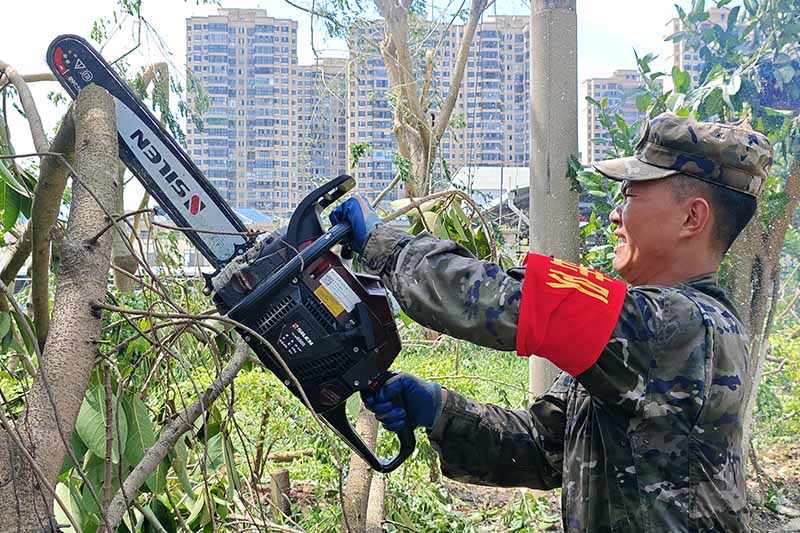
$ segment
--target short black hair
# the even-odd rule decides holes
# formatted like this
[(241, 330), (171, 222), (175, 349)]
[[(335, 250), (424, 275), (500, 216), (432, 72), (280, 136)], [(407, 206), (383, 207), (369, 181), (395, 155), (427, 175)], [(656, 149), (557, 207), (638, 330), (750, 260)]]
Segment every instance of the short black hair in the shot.
[(677, 174), (671, 178), (677, 199), (684, 200), (691, 196), (701, 196), (707, 200), (715, 214), (714, 237), (720, 246), (722, 254), (726, 253), (737, 237), (752, 218), (757, 208), (757, 201), (753, 196), (721, 186), (709, 183), (685, 174)]

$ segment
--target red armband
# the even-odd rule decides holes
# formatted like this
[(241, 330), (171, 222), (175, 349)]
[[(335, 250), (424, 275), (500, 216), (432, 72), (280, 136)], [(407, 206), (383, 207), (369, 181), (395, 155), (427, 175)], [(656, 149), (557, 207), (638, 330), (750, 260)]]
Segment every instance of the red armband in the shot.
[(517, 353), (521, 356), (535, 355), (546, 358), (562, 370), (573, 376), (581, 374), (596, 362), (610, 338), (619, 317), (627, 290), (626, 284), (592, 269), (561, 260), (536, 254), (529, 254), (525, 261), (526, 271), (522, 292), (516, 342)]

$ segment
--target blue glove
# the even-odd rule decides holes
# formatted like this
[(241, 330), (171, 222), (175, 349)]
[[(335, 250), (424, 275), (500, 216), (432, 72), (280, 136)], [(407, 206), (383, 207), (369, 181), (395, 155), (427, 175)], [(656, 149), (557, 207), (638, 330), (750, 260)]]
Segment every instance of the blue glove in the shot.
[(350, 198), (336, 207), (331, 213), (329, 217), (332, 224), (335, 225), (344, 222), (350, 223), (352, 230), (351, 248), (357, 253), (361, 253), (370, 234), (375, 227), (382, 220), (372, 208), (364, 197), (359, 195)]
[(425, 381), (413, 375), (405, 373), (399, 373), (382, 384), (376, 394), (369, 390), (361, 391), (361, 397), (367, 409), (375, 413), (376, 417), (388, 431), (397, 432), (402, 430), (407, 422), (411, 424), (413, 429), (419, 427), (432, 428), (440, 415), (442, 410), (442, 394), (441, 387), (438, 383)]

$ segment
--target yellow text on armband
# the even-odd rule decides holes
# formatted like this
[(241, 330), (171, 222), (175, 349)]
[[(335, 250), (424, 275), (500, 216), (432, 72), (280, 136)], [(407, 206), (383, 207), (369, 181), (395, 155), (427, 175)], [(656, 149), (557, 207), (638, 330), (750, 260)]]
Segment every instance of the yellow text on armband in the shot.
[[(586, 277), (581, 277), (557, 270), (551, 268), (547, 277), (553, 280), (546, 283), (547, 286), (553, 288), (560, 288), (573, 289), (598, 300), (608, 305), (608, 300), (609, 290), (599, 285)], [(590, 271), (593, 275), (596, 271)], [(597, 274), (602, 275), (599, 271)]]
[(587, 267), (556, 258), (552, 258), (552, 264), (574, 272), (578, 272), (583, 277), (587, 278), (591, 275), (598, 281), (602, 282), (611, 280), (601, 272), (591, 269)]

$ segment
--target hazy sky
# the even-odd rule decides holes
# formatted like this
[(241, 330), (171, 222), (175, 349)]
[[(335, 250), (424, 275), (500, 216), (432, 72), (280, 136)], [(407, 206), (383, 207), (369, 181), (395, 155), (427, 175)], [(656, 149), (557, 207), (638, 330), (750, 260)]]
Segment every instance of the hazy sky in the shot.
[[(668, 32), (667, 24), (675, 15), (674, 0), (577, 0), (578, 28), (579, 139), (582, 152), (585, 144), (584, 95), (580, 82), (588, 78), (609, 76), (616, 68), (635, 68), (634, 49), (641, 54), (654, 52), (665, 62), (670, 49), (664, 38)], [(94, 21), (102, 16), (112, 17), (117, 5), (115, 0), (74, 0), (70, 2), (51, 0), (2, 0), (3, 29), (0, 33), (0, 59), (7, 62), (24, 74), (48, 71), (44, 57), (50, 41), (61, 33), (73, 33), (88, 37)], [(143, 0), (142, 14), (164, 41), (177, 72), (183, 72), (185, 63), (185, 18), (192, 16), (216, 13), (217, 6), (197, 6), (195, 0)], [(265, 8), (270, 16), (298, 20), (298, 56), (301, 64), (313, 62), (309, 15), (279, 0), (222, 0), (222, 7)], [(46, 128), (49, 134), (64, 111), (53, 106), (46, 98), (48, 92), (59, 89), (56, 83), (36, 83), (31, 86)], [(142, 47), (131, 56), (133, 66), (164, 60), (164, 49), (151, 32), (142, 31)], [(530, 14), (529, 3), (523, 0), (498, 0), (488, 14)], [(32, 150), (30, 135), (21, 118), (12, 121), (12, 134), (17, 152)], [(321, 29), (315, 29), (316, 50), (322, 55), (344, 55), (343, 42), (324, 42)], [(103, 53), (106, 58), (116, 58), (136, 39), (131, 35), (116, 35)], [(690, 4), (689, 0), (677, 0), (682, 5)], [(296, 3), (309, 4), (308, 0), (297, 0)]]

